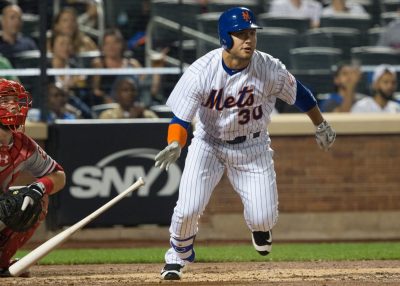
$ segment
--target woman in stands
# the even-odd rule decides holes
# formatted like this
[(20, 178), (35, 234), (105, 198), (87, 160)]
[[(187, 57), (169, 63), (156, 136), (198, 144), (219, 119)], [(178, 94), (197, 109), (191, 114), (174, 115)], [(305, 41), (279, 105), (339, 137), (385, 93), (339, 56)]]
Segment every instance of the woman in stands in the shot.
[(79, 30), (79, 25), (77, 19), (77, 14), (75, 9), (71, 7), (65, 7), (55, 17), (52, 29), (52, 34), (61, 34), (68, 35), (72, 40), (72, 50), (74, 54), (82, 52), (90, 51), (94, 51), (98, 50), (96, 43), (88, 36), (83, 33)]

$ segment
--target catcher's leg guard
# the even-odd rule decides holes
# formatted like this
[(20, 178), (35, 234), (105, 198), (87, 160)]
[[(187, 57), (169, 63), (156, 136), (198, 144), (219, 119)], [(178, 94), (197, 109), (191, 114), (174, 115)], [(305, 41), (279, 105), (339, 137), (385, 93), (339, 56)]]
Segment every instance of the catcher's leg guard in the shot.
[[(19, 232), (12, 232), (5, 243), (0, 249), (0, 268), (7, 269), (10, 265), (11, 258), (13, 257), (19, 248), (20, 248), (31, 238), (39, 224), (38, 225), (32, 228), (25, 232), (17, 233)], [(8, 228), (7, 231), (11, 231)]]
[(272, 232), (270, 231), (265, 232), (261, 231), (255, 231), (253, 232), (252, 233), (252, 242), (254, 247), (260, 255), (265, 256), (269, 254), (271, 252), (272, 248)]
[(48, 199), (47, 196), (42, 199), (42, 213), (40, 214), (38, 222), (31, 228), (24, 232), (15, 232), (11, 230), (11, 229), (7, 227), (0, 232), (0, 241), (2, 241), (0, 245), (0, 268), (7, 269), (10, 265), (11, 258), (14, 256), (18, 249), (22, 247), (32, 236), (41, 223), (45, 218), (47, 214)]

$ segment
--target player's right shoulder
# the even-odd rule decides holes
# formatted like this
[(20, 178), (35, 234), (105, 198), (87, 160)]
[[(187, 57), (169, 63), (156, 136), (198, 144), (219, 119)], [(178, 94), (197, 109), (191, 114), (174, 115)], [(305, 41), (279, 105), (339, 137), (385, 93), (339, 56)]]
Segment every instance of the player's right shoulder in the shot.
[(204, 74), (204, 71), (211, 68), (215, 66), (214, 62), (215, 63), (219, 63), (222, 59), (222, 48), (218, 48), (211, 51), (201, 57), (194, 62), (192, 64), (188, 69), (193, 73), (196, 74)]

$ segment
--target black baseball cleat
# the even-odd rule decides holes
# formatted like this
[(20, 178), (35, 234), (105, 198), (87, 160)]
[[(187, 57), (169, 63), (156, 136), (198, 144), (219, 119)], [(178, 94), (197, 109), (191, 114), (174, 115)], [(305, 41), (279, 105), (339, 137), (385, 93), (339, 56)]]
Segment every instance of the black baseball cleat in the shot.
[(179, 264), (166, 264), (162, 270), (161, 273), (161, 278), (165, 280), (180, 280), (182, 276), (182, 270), (185, 267)]
[(260, 255), (264, 256), (268, 255), (271, 251), (272, 247), (272, 232), (270, 231), (265, 232), (259, 231), (254, 231), (256, 232), (252, 232), (252, 242), (254, 247)]

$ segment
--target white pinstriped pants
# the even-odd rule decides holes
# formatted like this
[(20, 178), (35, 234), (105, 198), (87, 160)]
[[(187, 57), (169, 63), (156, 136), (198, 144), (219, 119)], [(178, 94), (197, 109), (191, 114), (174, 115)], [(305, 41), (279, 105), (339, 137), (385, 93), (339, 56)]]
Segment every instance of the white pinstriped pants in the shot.
[[(213, 190), (220, 180), (226, 167), (228, 177), (235, 191), (240, 195), (244, 208), (244, 217), (250, 231), (268, 231), (275, 225), (278, 215), (278, 199), (276, 183), (276, 177), (273, 160), (273, 151), (269, 146), (269, 139), (266, 133), (262, 132), (260, 137), (249, 139), (242, 143), (232, 145), (213, 138), (200, 139), (195, 137), (190, 145), (183, 173), (180, 184), (178, 200), (172, 217), (170, 229), (171, 237), (178, 239), (185, 239), (195, 235), (198, 230), (198, 221), (208, 203)], [(177, 263), (174, 259), (168, 259), (166, 254), (167, 263)]]

